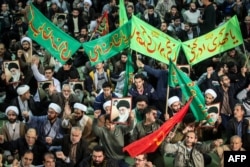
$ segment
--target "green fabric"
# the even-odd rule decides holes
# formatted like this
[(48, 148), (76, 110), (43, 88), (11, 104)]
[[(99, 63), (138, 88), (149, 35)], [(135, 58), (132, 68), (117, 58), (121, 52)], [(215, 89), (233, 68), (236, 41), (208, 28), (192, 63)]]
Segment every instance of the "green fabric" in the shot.
[(202, 93), (196, 83), (189, 78), (187, 74), (182, 71), (174, 64), (170, 60), (169, 69), (169, 79), (168, 79), (170, 88), (171, 87), (175, 87), (180, 86), (183, 95), (185, 99), (185, 100), (189, 100), (190, 97), (193, 96), (193, 100), (191, 103), (190, 107), (197, 121), (198, 120), (199, 121), (208, 119), (208, 115), (205, 106), (205, 99)]
[(128, 92), (129, 89), (132, 83), (133, 82), (129, 82), (132, 81), (133, 77), (134, 70), (132, 58), (131, 51), (131, 49), (128, 54), (128, 58), (126, 64), (126, 70), (125, 79), (123, 92), (123, 96), (127, 96)]
[(181, 46), (181, 42), (180, 42), (169, 36), (163, 32), (143, 21), (135, 16), (133, 16), (132, 19), (131, 37), (131, 41), (130, 48), (144, 55), (148, 56), (157, 60), (164, 63), (169, 64), (169, 63), (170, 58), (173, 62), (176, 62), (178, 56), (179, 50)]
[(119, 25), (121, 26), (127, 22), (128, 20), (126, 10), (124, 3), (124, 0), (119, 0)]
[(129, 47), (130, 42), (129, 37), (130, 37), (131, 25), (131, 21), (129, 21), (126, 23), (118, 29), (102, 37), (92, 41), (85, 43), (82, 44), (83, 47), (85, 51), (89, 58), (91, 65), (94, 65), (101, 62), (106, 60), (116, 55), (121, 51), (126, 48)]
[(31, 39), (35, 41), (40, 45), (42, 46), (52, 55), (59, 61), (63, 64), (78, 50), (81, 45), (79, 42), (64, 32), (47, 19), (42, 13), (31, 4), (28, 11), (28, 18), (29, 22), (28, 35)]
[(198, 63), (203, 60), (207, 59), (215, 55), (237, 46), (243, 43), (243, 40), (238, 20), (236, 16), (232, 18), (224, 24), (216, 29), (202, 36), (182, 43), (182, 47), (184, 51), (188, 61), (190, 65), (193, 65)]

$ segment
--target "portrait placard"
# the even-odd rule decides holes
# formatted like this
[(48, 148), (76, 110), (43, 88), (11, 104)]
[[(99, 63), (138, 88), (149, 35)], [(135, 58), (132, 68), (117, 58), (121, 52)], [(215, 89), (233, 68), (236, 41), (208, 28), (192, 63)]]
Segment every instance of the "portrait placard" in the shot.
[(46, 101), (50, 100), (49, 95), (49, 87), (50, 85), (54, 85), (53, 82), (53, 80), (49, 80), (45, 81), (42, 81), (38, 82), (38, 91), (40, 99), (40, 101)]
[(84, 91), (83, 93), (84, 89), (84, 83), (81, 81), (77, 82), (69, 82), (70, 88), (72, 93), (73, 93), (78, 97), (81, 102), (82, 102), (84, 95)]
[(191, 74), (190, 70), (191, 71), (190, 65), (177, 65), (178, 68), (184, 72), (189, 76), (190, 76), (190, 72)]
[(132, 101), (131, 97), (127, 97), (123, 98), (112, 98), (111, 103), (111, 116), (110, 120), (113, 122), (123, 124), (127, 124), (127, 121), (129, 117), (130, 113), (132, 109)]
[(214, 127), (215, 124), (219, 117), (220, 111), (220, 103), (216, 103), (211, 105), (206, 105), (206, 107), (209, 119), (212, 121), (208, 123), (209, 122), (204, 122), (202, 126), (205, 127), (203, 126), (208, 127)]
[(16, 83), (20, 82), (21, 80), (22, 73), (20, 68), (19, 61), (15, 60), (17, 61), (4, 61), (4, 70), (6, 78), (6, 82), (7, 84)]
[(65, 13), (55, 13), (55, 15), (53, 17), (53, 23), (60, 28), (61, 28), (65, 25), (67, 17), (67, 14)]

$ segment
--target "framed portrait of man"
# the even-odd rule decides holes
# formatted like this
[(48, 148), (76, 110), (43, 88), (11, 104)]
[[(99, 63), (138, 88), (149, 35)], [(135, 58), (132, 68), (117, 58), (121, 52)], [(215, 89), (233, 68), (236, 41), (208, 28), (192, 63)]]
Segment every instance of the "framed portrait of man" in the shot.
[(208, 119), (206, 119), (211, 121), (212, 122), (205, 121), (207, 122), (204, 122), (202, 126), (209, 127), (214, 127), (215, 124), (219, 117), (220, 111), (219, 113), (220, 109), (220, 103), (216, 103), (211, 105), (206, 105), (208, 115)]
[(111, 116), (110, 120), (119, 124), (127, 124), (127, 121), (129, 117), (130, 113), (132, 109), (132, 101), (131, 97), (126, 97), (124, 98), (112, 98), (111, 103)]
[(191, 72), (190, 65), (177, 65), (178, 68), (184, 72), (185, 72), (189, 77)]
[(65, 13), (55, 13), (54, 17), (53, 18), (53, 23), (60, 28), (62, 28), (65, 24), (67, 21), (67, 14)]
[(20, 82), (21, 80), (22, 73), (20, 68), (19, 61), (5, 61), (4, 64), (4, 70), (6, 78), (6, 82), (7, 84), (16, 83)]
[(50, 85), (54, 85), (53, 82), (53, 80), (49, 80), (45, 81), (42, 81), (38, 82), (38, 91), (40, 99), (40, 101), (46, 101), (50, 100), (49, 95), (49, 87)]
[(78, 97), (81, 102), (82, 102), (84, 95), (84, 91), (83, 93), (84, 89), (84, 83), (80, 81), (81, 82), (69, 82), (70, 88), (71, 88), (71, 92), (72, 92)]

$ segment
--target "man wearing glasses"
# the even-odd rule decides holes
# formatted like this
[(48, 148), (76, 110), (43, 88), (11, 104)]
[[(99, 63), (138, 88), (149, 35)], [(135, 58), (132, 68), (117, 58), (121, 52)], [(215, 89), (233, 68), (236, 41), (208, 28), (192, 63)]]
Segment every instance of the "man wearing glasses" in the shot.
[(130, 166), (133, 167), (154, 167), (156, 166), (151, 163), (153, 162), (147, 161), (147, 154), (140, 154), (138, 155), (134, 158), (134, 165)]

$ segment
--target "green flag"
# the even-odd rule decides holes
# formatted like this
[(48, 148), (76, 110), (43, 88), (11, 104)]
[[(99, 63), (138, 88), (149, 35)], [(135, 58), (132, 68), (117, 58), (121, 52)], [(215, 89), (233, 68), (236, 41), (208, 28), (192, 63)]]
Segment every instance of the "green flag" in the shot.
[(82, 45), (85, 51), (88, 56), (92, 66), (98, 63), (106, 60), (116, 55), (121, 51), (129, 46), (130, 42), (131, 25), (131, 21), (126, 22), (124, 25), (112, 32), (102, 37), (92, 41), (84, 43)]
[(63, 64), (77, 51), (81, 44), (76, 40), (64, 32), (47, 19), (42, 13), (31, 4), (28, 11), (28, 17), (29, 23), (28, 36), (42, 46), (59, 61)]
[(126, 63), (126, 68), (125, 79), (123, 92), (123, 96), (127, 96), (128, 92), (129, 89), (132, 83), (134, 70), (132, 56), (131, 52), (133, 52), (129, 49), (127, 62)]
[(121, 26), (128, 21), (126, 10), (124, 3), (124, 0), (119, 0), (119, 25)]
[(190, 65), (193, 65), (198, 63), (201, 61), (211, 57), (217, 54), (225, 51), (231, 48), (233, 48), (243, 43), (243, 41), (239, 24), (238, 20), (236, 16), (232, 18), (223, 25), (212, 31), (200, 37), (182, 43), (182, 47), (184, 51), (188, 61)]
[(168, 82), (169, 80), (169, 86), (173, 87), (180, 86), (182, 93), (184, 96), (185, 100), (187, 100), (192, 96), (193, 96), (193, 100), (190, 106), (193, 113), (197, 121), (198, 120), (207, 120), (209, 119), (208, 116), (205, 106), (205, 100), (203, 95), (196, 83), (189, 78), (187, 74), (182, 71), (171, 62), (173, 61), (170, 61), (169, 66), (169, 77)]
[(162, 32), (156, 28), (148, 24), (135, 16), (133, 16), (132, 19), (131, 37), (131, 41), (130, 48), (140, 53), (155, 59), (161, 62), (168, 64), (170, 59), (174, 62), (176, 62), (180, 47), (181, 47), (181, 42), (178, 41), (173, 38)]

